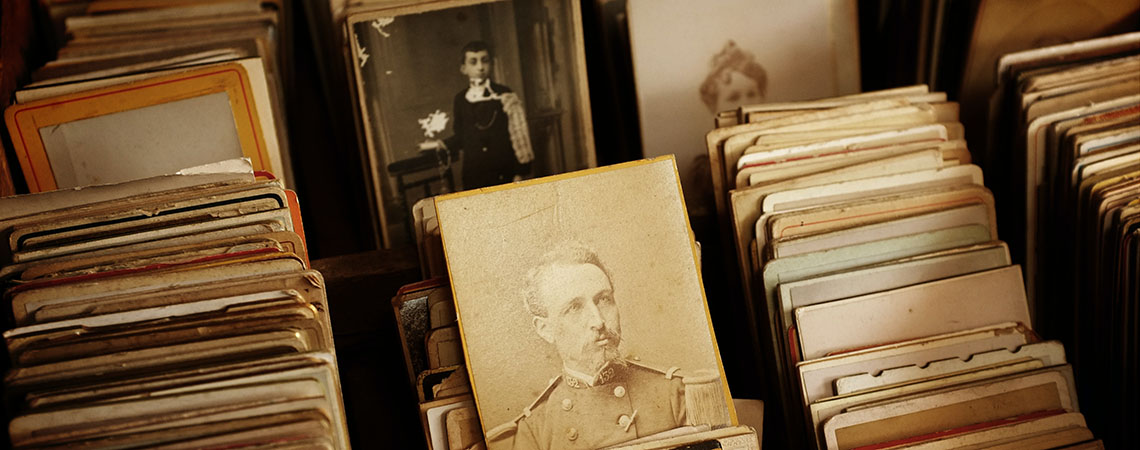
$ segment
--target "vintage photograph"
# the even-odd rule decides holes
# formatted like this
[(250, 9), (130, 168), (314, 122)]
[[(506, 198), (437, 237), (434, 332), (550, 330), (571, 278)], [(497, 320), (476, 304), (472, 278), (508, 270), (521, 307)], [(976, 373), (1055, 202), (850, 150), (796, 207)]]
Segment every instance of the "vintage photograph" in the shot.
[(673, 157), (662, 157), (437, 198), (436, 206), (472, 383), (489, 449), (599, 448), (695, 425), (724, 425), (736, 422), (701, 284), (695, 245), (690, 233)]
[(353, 14), (347, 20), (364, 148), (363, 158), (385, 247), (407, 243), (413, 240), (411, 207), (420, 199), (444, 193), (470, 190), (595, 166), (578, 2), (567, 0), (514, 1), (443, 1)]
[(717, 113), (752, 104), (806, 100), (860, 92), (857, 18), (854, 2), (843, 0), (815, 0), (799, 2), (768, 0), (719, 0), (714, 6), (686, 0), (628, 0), (627, 8), (631, 48), (644, 156), (676, 155), (691, 215), (713, 214), (711, 182), (704, 140)]

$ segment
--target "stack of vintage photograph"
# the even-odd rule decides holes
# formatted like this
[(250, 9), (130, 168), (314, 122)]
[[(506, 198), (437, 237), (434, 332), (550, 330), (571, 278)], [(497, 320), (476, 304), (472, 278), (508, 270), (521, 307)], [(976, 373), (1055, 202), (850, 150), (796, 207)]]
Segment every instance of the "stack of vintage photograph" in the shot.
[(724, 235), (733, 239), (730, 266), (739, 266), (744, 303), (738, 306), (750, 329), (768, 382), (768, 399), (785, 424), (787, 445), (797, 448), (951, 448), (994, 445), (1058, 447), (1093, 440), (1078, 406), (1073, 374), (1059, 341), (1041, 341), (1034, 331), (1020, 266), (1012, 265), (1006, 244), (998, 239), (993, 194), (984, 186), (981, 168), (971, 163), (955, 103), (918, 86), (807, 102), (745, 106), (719, 118), (720, 127), (709, 133), (707, 143)]
[(455, 312), (454, 304), (446, 278), (433, 278), (400, 289), (391, 302), (396, 317), (410, 383), (415, 388), (425, 435), (432, 449), (468, 449), (484, 441), (472, 399)]
[[(281, 67), (286, 50), (281, 43), (281, 10), (271, 3), (256, 1), (209, 2), (199, 1), (172, 8), (150, 7), (109, 2), (97, 3), (75, 15), (71, 2), (52, 2), (47, 9), (50, 16), (57, 19), (57, 38), (63, 43), (55, 58), (30, 74), (31, 81), (14, 93), (14, 103), (4, 111), (7, 129), (30, 193), (126, 181), (172, 173), (182, 168), (245, 156), (253, 162), (254, 170), (272, 172), (291, 186), (291, 171), (284, 120), (284, 91)], [(40, 131), (50, 126), (51, 134)]]
[(237, 160), (184, 170), (178, 174), (102, 186), (12, 197), (0, 200), (0, 229), (5, 239), (1, 269), (13, 323), (3, 335), (12, 366), (4, 378), (6, 411), (10, 411), (9, 436), (15, 448), (226, 448), (286, 444), (292, 448), (348, 448), (348, 439), (323, 277), (310, 269), (296, 196), (275, 180), (257, 180), (247, 160)]
[(1133, 407), (1140, 394), (1132, 382), (1140, 377), (1137, 362), (1137, 232), (1140, 185), (1140, 32), (1113, 36), (1005, 54), (996, 65), (996, 83), (990, 103), (990, 144), (984, 157), (1009, 176), (994, 188), (1006, 201), (1001, 223), (1010, 230), (1011, 249), (1025, 262), (1026, 284), (1040, 330), (1067, 343), (1070, 359), (1080, 375), (1079, 384), (1084, 397), (1103, 407), (1088, 413), (1091, 418), (1106, 425), (1105, 433), (1115, 437), (1138, 419)]

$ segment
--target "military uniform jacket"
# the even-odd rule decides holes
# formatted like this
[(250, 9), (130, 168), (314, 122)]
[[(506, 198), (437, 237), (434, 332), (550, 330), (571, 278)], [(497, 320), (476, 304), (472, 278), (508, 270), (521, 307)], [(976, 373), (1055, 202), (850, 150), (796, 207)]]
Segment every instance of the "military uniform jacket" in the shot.
[(628, 441), (685, 425), (684, 384), (680, 378), (673, 376), (673, 371), (662, 372), (629, 361), (612, 362), (600, 372), (593, 386), (581, 380), (565, 374), (554, 379), (542, 395), (517, 419), (514, 440), (514, 449), (593, 449)]

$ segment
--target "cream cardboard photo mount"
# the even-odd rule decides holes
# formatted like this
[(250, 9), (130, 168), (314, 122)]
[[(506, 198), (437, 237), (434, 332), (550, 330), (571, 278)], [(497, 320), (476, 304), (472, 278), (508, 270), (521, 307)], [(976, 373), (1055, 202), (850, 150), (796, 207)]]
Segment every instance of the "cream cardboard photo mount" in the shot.
[(724, 426), (737, 423), (702, 287), (696, 245), (690, 230), (673, 156), (666, 156), (438, 197), (436, 207), (469, 373), (489, 449), (545, 447), (559, 443), (598, 448), (694, 425)]

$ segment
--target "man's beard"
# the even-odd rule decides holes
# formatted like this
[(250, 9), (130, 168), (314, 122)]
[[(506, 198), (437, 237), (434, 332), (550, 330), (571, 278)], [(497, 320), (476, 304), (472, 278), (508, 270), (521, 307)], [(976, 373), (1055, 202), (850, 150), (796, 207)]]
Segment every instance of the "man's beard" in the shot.
[[(603, 368), (609, 362), (616, 360), (620, 357), (619, 346), (621, 339), (620, 335), (608, 330), (604, 330), (599, 338), (589, 343), (584, 348), (584, 354), (593, 356), (589, 362), (589, 368), (591, 373), (595, 373)], [(599, 353), (596, 347), (596, 343), (598, 339), (604, 339), (609, 340)]]

